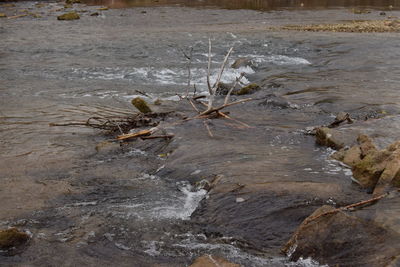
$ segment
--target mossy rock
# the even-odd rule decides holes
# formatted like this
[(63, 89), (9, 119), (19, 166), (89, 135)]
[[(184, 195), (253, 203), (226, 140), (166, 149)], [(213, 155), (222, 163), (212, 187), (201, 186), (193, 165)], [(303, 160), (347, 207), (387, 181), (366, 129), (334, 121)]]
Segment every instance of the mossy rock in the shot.
[(57, 17), (58, 20), (75, 20), (80, 19), (80, 15), (79, 17), (78, 13), (74, 12), (68, 12), (70, 13), (66, 13)]
[(260, 90), (261, 88), (260, 86), (254, 83), (252, 83), (242, 88), (235, 92), (233, 93), (236, 95), (244, 95), (251, 94), (255, 92)]
[(101, 11), (105, 11), (109, 9), (108, 7), (100, 7), (102, 8), (97, 8), (97, 10)]
[(371, 153), (367, 155), (359, 162), (353, 167), (353, 176), (363, 188), (365, 188), (369, 190), (373, 190), (377, 183), (381, 175), (385, 169), (387, 164), (387, 160), (391, 153), (387, 151), (378, 151), (380, 152)]
[(12, 228), (4, 230), (0, 230), (0, 250), (8, 250), (13, 248), (17, 248), (23, 245), (28, 241), (30, 237), (26, 233), (18, 231), (16, 228)]
[(66, 0), (65, 3), (66, 4), (72, 4), (81, 3), (81, 1), (79, 0)]
[(136, 107), (141, 113), (151, 113), (152, 111), (150, 107), (148, 105), (146, 101), (139, 97), (135, 97), (137, 98), (132, 99), (131, 104)]
[(0, 18), (6, 18), (8, 16), (6, 14), (2, 13), (0, 13)]

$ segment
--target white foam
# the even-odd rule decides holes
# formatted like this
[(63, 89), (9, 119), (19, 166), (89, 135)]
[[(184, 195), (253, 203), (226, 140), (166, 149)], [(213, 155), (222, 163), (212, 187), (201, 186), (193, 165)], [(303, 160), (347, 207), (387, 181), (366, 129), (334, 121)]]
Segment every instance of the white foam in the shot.
[(283, 55), (262, 55), (249, 54), (245, 55), (241, 55), (238, 57), (251, 58), (253, 62), (254, 63), (258, 64), (263, 63), (267, 63), (279, 65), (308, 65), (312, 63), (308, 61), (309, 60), (299, 57), (291, 57)]
[(184, 183), (179, 189), (183, 194), (182, 196), (178, 197), (178, 201), (175, 204), (171, 205), (156, 207), (151, 210), (150, 213), (153, 217), (163, 219), (163, 218), (168, 219), (175, 219), (188, 220), (197, 207), (200, 201), (204, 198), (207, 193), (207, 191), (203, 189), (196, 191), (192, 191), (193, 187), (189, 184)]

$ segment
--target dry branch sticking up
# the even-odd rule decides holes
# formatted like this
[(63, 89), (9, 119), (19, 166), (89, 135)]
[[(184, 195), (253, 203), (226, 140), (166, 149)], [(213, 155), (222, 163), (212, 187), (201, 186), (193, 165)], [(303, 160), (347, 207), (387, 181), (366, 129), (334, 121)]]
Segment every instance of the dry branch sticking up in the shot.
[(370, 204), (387, 196), (390, 193), (386, 193), (376, 197), (366, 200), (352, 204), (342, 207), (323, 213), (307, 219), (305, 220), (304, 224), (307, 224), (321, 217), (328, 215), (337, 213), (337, 212), (349, 210), (353, 208), (363, 206), (367, 204)]

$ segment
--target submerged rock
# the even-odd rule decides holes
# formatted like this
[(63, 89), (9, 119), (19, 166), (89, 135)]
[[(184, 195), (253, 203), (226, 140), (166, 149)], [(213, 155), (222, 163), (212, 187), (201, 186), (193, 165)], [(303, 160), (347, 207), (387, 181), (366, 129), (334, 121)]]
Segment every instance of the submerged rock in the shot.
[(150, 113), (152, 112), (151, 108), (150, 108), (145, 100), (139, 97), (137, 97), (131, 100), (132, 105), (136, 107), (141, 113)]
[(322, 264), (327, 264), (331, 266), (387, 266), (395, 260), (400, 254), (400, 237), (399, 233), (374, 222), (342, 211), (321, 216), (317, 218), (315, 217), (335, 209), (329, 206), (323, 206), (317, 210), (311, 215), (300, 225), (287, 244), (283, 247), (282, 251), (289, 256), (291, 260), (296, 261), (301, 257), (305, 258), (310, 257)]
[(78, 13), (74, 12), (68, 12), (70, 13), (66, 13), (57, 17), (58, 20), (75, 20), (80, 19), (80, 15), (79, 17)]
[(240, 267), (240, 265), (232, 263), (228, 261), (223, 258), (216, 256), (207, 254), (200, 257), (195, 260), (192, 265), (188, 266), (191, 267)]
[(260, 90), (261, 88), (258, 84), (254, 83), (252, 83), (245, 86), (243, 87), (237, 91), (233, 92), (232, 93), (232, 94), (237, 95), (244, 95), (251, 94), (255, 92)]
[(241, 67), (251, 66), (253, 65), (252, 60), (251, 58), (241, 57), (243, 58), (240, 58), (236, 59), (234, 63), (231, 66), (232, 68), (237, 69)]
[(20, 248), (27, 243), (30, 238), (30, 236), (24, 232), (22, 232), (15, 228), (12, 228), (4, 230), (0, 230), (0, 251), (2, 251), (7, 253), (11, 253), (16, 250)]

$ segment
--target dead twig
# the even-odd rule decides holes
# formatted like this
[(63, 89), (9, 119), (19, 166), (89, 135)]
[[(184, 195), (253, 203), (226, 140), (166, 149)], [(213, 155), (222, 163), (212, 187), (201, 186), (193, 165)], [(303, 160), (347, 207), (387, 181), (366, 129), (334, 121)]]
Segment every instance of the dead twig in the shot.
[(172, 134), (168, 134), (170, 135), (166, 135), (150, 136), (141, 136), (140, 138), (145, 140), (148, 139), (156, 139), (160, 138), (165, 139), (170, 139), (174, 137), (174, 135)]
[(211, 40), (209, 37), (209, 46), (208, 59), (207, 76), (207, 85), (209, 92), (210, 96), (212, 94), (212, 90), (210, 81), (210, 77), (211, 61), (211, 51), (212, 47), (211, 44)]
[(364, 205), (372, 203), (381, 199), (387, 196), (390, 193), (386, 193), (367, 200), (362, 201), (352, 204), (342, 207), (323, 213), (309, 218), (305, 220), (304, 224), (307, 224), (320, 218), (324, 216), (337, 213), (337, 212), (349, 210), (356, 207), (364, 206)]
[(149, 136), (157, 130), (159, 129), (155, 127), (150, 129), (149, 129), (127, 134), (125, 134), (117, 136), (116, 140), (122, 141), (120, 140), (126, 140), (135, 138), (145, 136)]
[(207, 130), (210, 137), (213, 138), (214, 136), (212, 133), (210, 128), (206, 120), (204, 120), (203, 123)]
[(233, 47), (231, 47), (226, 55), (222, 64), (216, 80), (214, 84), (211, 89), (211, 93), (209, 99), (208, 106), (207, 110), (212, 110), (213, 108), (213, 103), (216, 93), (216, 91), (221, 79), (228, 59), (233, 50)]
[(214, 108), (208, 109), (205, 111), (199, 114), (198, 117), (208, 115), (214, 112), (215, 112), (219, 111), (227, 107), (235, 105), (246, 102), (254, 100), (255, 99), (249, 98), (245, 99), (244, 99), (229, 103), (221, 105), (221, 106)]
[(235, 82), (228, 92), (225, 98), (224, 103), (225, 104), (227, 104), (229, 102), (229, 98), (232, 92), (236, 86), (244, 76), (246, 74), (242, 72), (239, 77), (236, 78)]

